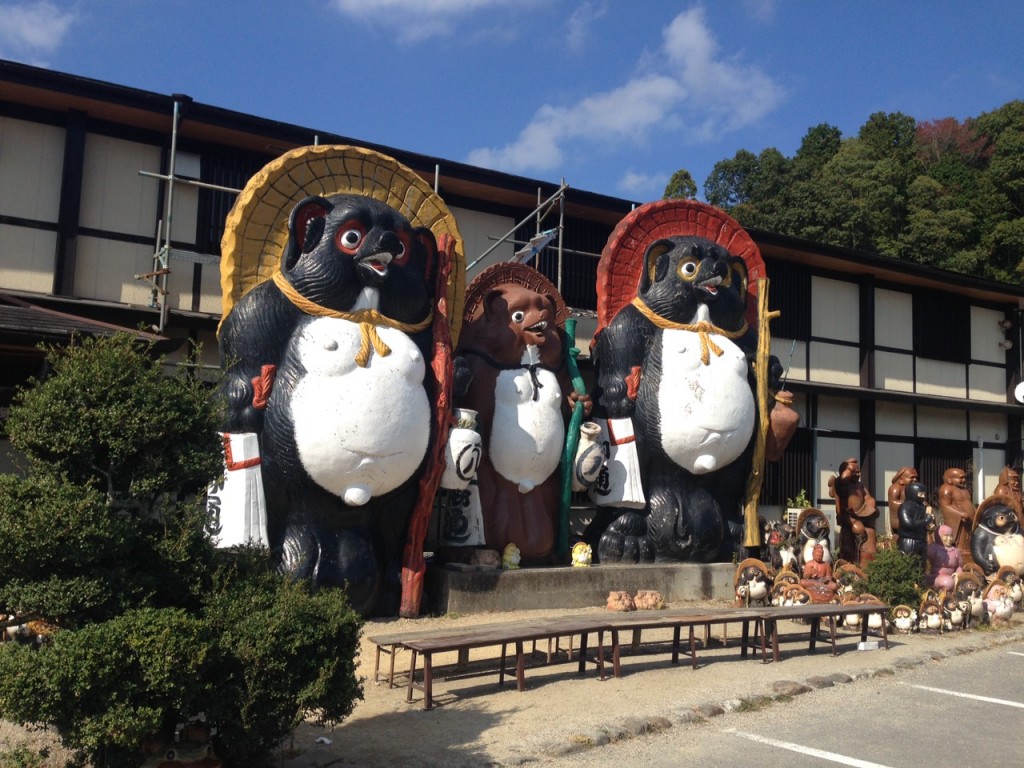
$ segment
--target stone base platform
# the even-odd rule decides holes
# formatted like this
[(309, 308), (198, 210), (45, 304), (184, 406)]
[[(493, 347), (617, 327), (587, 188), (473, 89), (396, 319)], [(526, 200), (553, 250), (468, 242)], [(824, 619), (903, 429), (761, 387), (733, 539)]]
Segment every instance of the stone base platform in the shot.
[(436, 614), (564, 608), (569, 609), (604, 606), (610, 591), (624, 591), (634, 594), (640, 590), (658, 590), (666, 602), (678, 602), (714, 599), (733, 600), (733, 582), (736, 566), (731, 563), (697, 564), (672, 563), (644, 565), (597, 565), (589, 567), (542, 567), (511, 570), (480, 570), (457, 566), (432, 564), (427, 567), (424, 612)]

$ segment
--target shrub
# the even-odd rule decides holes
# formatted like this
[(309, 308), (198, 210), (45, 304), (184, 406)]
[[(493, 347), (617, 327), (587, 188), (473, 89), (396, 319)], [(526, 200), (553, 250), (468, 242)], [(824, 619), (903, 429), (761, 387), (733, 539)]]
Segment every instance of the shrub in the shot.
[(271, 571), (266, 550), (216, 552), (205, 533), (201, 493), (222, 469), (221, 447), (213, 429), (218, 421), (211, 398), (185, 375), (163, 376), (160, 360), (152, 360), (123, 336), (89, 342), (48, 356), (56, 375), (17, 396), (8, 424), (12, 443), (28, 456), (26, 477), (0, 476), (0, 612), (46, 620), (59, 628), (39, 649), (14, 643), (0, 645), (0, 717), (22, 724), (52, 726), (79, 761), (98, 767), (138, 766), (144, 759), (142, 744), (151, 739), (171, 741), (177, 726), (202, 713), (214, 733), (214, 749), (228, 766), (259, 766), (269, 763), (271, 750), (306, 716), (333, 725), (348, 715), (363, 692), (354, 670), (361, 622), (340, 590), (311, 591)]
[(920, 600), (921, 586), (925, 580), (923, 566), (919, 558), (905, 554), (897, 548), (889, 548), (878, 551), (875, 557), (865, 568), (866, 581), (863, 585), (863, 591), (867, 591), (884, 601), (890, 608), (900, 604), (906, 604), (916, 607)]

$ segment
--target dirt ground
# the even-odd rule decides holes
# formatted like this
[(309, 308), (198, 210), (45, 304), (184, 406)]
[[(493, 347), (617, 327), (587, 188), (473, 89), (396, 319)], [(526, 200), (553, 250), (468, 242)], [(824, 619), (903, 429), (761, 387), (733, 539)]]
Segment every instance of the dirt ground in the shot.
[[(444, 628), (567, 614), (554, 610), (368, 621), (363, 631), (358, 671), (364, 679), (364, 698), (342, 725), (329, 729), (303, 724), (274, 759), (280, 768), (326, 768), (330, 766), (388, 766), (394, 768), (437, 766), (499, 766), (549, 762), (567, 745), (599, 742), (601, 733), (636, 732), (651, 723), (680, 725), (698, 706), (773, 695), (772, 683), (840, 674), (856, 678), (855, 685), (870, 685), (870, 673), (924, 657), (954, 664), (956, 654), (978, 647), (1024, 639), (1024, 617), (1018, 614), (1009, 627), (942, 634), (890, 635), (890, 650), (858, 650), (859, 633), (839, 631), (839, 656), (831, 656), (827, 642), (820, 641), (814, 655), (807, 652), (807, 626), (781, 622), (782, 662), (763, 664), (759, 654), (741, 660), (735, 626), (726, 638), (719, 627), (706, 648), (698, 644), (698, 669), (692, 670), (686, 656), (674, 667), (665, 648), (648, 642), (668, 639), (667, 631), (644, 631), (642, 647), (623, 651), (622, 676), (600, 680), (593, 665), (580, 677), (575, 662), (568, 663), (565, 641), (550, 666), (539, 653), (526, 672), (526, 691), (517, 692), (513, 678), (499, 689), (493, 663), (486, 673), (434, 679), (434, 709), (425, 712), (420, 691), (407, 704), (404, 674), (395, 688), (373, 681), (375, 650), (368, 637), (395, 632)], [(63, 756), (48, 733), (30, 733), (0, 722), (0, 744), (51, 745), (51, 765), (61, 766)], [(472, 652), (470, 670), (476, 669), (491, 650)], [(408, 669), (409, 653), (397, 656), (396, 671)], [(694, 607), (724, 607), (726, 603), (685, 603)], [(435, 666), (456, 661), (453, 657), (435, 657)], [(605, 613), (604, 606), (572, 613)]]
[[(518, 693), (512, 680), (499, 690), (495, 671), (471, 677), (434, 680), (434, 709), (425, 712), (418, 690), (412, 703), (406, 703), (406, 688), (373, 683), (374, 647), (367, 637), (397, 631), (467, 626), (474, 624), (557, 615), (566, 611), (526, 611), (522, 612), (368, 622), (364, 632), (360, 662), (365, 698), (346, 722), (332, 730), (304, 726), (296, 731), (291, 759), (280, 759), (283, 768), (312, 768), (316, 766), (487, 766), (545, 762), (566, 743), (594, 740), (594, 733), (637, 729), (637, 722), (679, 721), (679, 714), (709, 703), (771, 695), (773, 682), (841, 673), (854, 677), (927, 654), (953, 656), (965, 648), (1024, 637), (1024, 618), (1018, 615), (1007, 629), (982, 629), (942, 634), (890, 635), (890, 650), (858, 650), (860, 632), (840, 631), (838, 656), (832, 657), (827, 642), (819, 641), (815, 654), (807, 654), (808, 627), (790, 622), (780, 624), (782, 662), (763, 664), (759, 657), (740, 658), (738, 636), (723, 637), (720, 626), (706, 649), (698, 647), (698, 669), (692, 670), (686, 656), (674, 667), (664, 646), (647, 648), (648, 641), (667, 640), (669, 631), (645, 631), (638, 651), (623, 651), (622, 678), (600, 680), (593, 666), (581, 677), (562, 651), (554, 664), (545, 665), (543, 656), (537, 656), (526, 674), (526, 690)], [(409, 654), (399, 654), (396, 669), (408, 669)], [(702, 602), (686, 606), (724, 607), (726, 603)], [(435, 659), (435, 665), (456, 659)], [(588, 612), (604, 613), (602, 606)]]

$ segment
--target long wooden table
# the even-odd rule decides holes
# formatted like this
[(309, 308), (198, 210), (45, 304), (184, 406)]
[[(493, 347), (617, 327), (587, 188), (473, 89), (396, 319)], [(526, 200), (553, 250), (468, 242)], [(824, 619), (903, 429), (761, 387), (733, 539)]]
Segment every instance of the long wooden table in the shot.
[[(771, 660), (780, 661), (779, 622), (786, 619), (808, 621), (810, 631), (808, 651), (814, 652), (822, 621), (827, 623), (833, 655), (838, 653), (836, 641), (838, 618), (851, 615), (861, 615), (861, 642), (867, 641), (867, 615), (886, 611), (886, 606), (859, 603), (845, 605), (813, 604), (791, 607), (727, 608), (714, 611), (686, 608), (619, 613), (571, 615), (514, 622), (506, 622), (440, 630), (373, 635), (369, 639), (377, 645), (374, 681), (386, 680), (390, 688), (395, 686), (395, 653), (407, 649), (411, 655), (407, 684), (407, 701), (412, 702), (416, 690), (422, 691), (424, 710), (433, 707), (434, 655), (447, 652), (458, 652), (460, 665), (468, 664), (469, 650), (487, 647), (501, 647), (497, 683), (503, 686), (508, 667), (508, 646), (514, 646), (516, 686), (519, 691), (525, 690), (526, 643), (579, 636), (578, 673), (584, 675), (588, 664), (595, 664), (602, 680), (605, 675), (605, 633), (610, 637), (613, 676), (621, 676), (621, 632), (632, 630), (634, 643), (639, 644), (640, 632), (649, 629), (672, 629), (671, 662), (676, 665), (682, 652), (682, 630), (688, 629), (688, 651), (693, 669), (697, 666), (695, 629), (705, 628), (705, 648), (711, 625), (742, 624), (741, 656), (745, 658), (754, 642), (759, 641), (762, 661), (768, 663), (768, 643), (771, 647)], [(380, 662), (382, 652), (390, 655), (389, 671), (382, 676)], [(597, 647), (592, 655), (589, 648), (589, 635), (596, 636)], [(417, 668), (420, 658), (422, 662), (422, 682), (417, 682)], [(889, 646), (884, 621), (881, 630), (887, 650)], [(754, 628), (753, 639), (750, 632), (751, 624)]]
[[(433, 702), (433, 657), (435, 653), (452, 652), (467, 652), (472, 649), (493, 646), (501, 646), (498, 685), (503, 685), (507, 667), (507, 647), (514, 645), (516, 682), (518, 691), (525, 691), (525, 643), (567, 636), (579, 636), (578, 673), (584, 675), (588, 662), (597, 665), (600, 678), (604, 680), (604, 656), (603, 635), (609, 629), (606, 617), (594, 615), (577, 615), (525, 621), (510, 624), (486, 625), (465, 628), (440, 635), (402, 640), (401, 645), (412, 652), (407, 687), (407, 701), (412, 702), (414, 689), (423, 692), (424, 709), (431, 709)], [(592, 660), (588, 653), (588, 638), (591, 633), (597, 635), (597, 652)], [(416, 683), (417, 657), (423, 659), (423, 682)]]

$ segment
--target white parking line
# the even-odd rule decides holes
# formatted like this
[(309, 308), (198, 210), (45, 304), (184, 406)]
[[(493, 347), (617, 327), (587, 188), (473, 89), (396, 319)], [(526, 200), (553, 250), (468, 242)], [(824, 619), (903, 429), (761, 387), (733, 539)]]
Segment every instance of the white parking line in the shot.
[(755, 742), (783, 749), (855, 768), (889, 768), (884, 765), (818, 749), (790, 742), (786, 742), (755, 734), (738, 731), (728, 728), (726, 732), (732, 733)]
[(916, 685), (902, 682), (899, 684), (919, 689), (942, 694), (1013, 707), (1020, 708), (1024, 708), (1024, 702), (1019, 702), (966, 693), (926, 686)]
[(1010, 655), (1020, 656), (1024, 656), (1024, 652), (1020, 652), (1010, 651), (1007, 653)]

